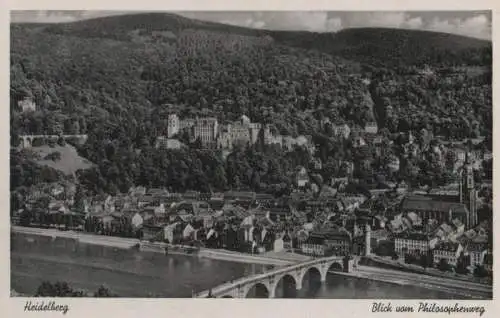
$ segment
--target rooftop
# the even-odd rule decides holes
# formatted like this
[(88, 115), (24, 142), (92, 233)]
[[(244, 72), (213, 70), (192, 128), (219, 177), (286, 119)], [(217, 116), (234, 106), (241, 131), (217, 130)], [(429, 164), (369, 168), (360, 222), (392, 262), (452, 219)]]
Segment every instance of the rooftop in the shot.
[(439, 212), (444, 213), (448, 213), (450, 210), (454, 213), (467, 214), (468, 212), (466, 207), (464, 204), (444, 201), (439, 201), (428, 197), (422, 196), (411, 196), (404, 199), (402, 205), (402, 210), (419, 211)]

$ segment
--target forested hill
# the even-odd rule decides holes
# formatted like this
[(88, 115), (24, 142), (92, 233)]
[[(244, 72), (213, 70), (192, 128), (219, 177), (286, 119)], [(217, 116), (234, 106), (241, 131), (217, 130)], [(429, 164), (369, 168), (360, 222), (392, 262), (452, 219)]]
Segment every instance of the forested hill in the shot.
[[(270, 36), (278, 43), (290, 46), (319, 50), (331, 54), (339, 55), (352, 60), (364, 62), (374, 65), (385, 66), (436, 64), (448, 65), (453, 64), (469, 64), (480, 65), (491, 64), (491, 42), (483, 40), (451, 34), (426, 31), (383, 28), (360, 28), (346, 29), (336, 33), (321, 33), (309, 32), (260, 30), (192, 19), (169, 13), (144, 13), (98, 18), (63, 24), (37, 25), (46, 32), (56, 34), (85, 37), (105, 38), (126, 41), (141, 41), (141, 36), (152, 36), (163, 41), (173, 41), (176, 35), (187, 29), (211, 31), (236, 35), (255, 36)], [(171, 32), (162, 36), (160, 32)], [(14, 28), (21, 27), (17, 24)]]
[[(11, 139), (16, 145), (18, 134), (88, 133), (89, 139), (79, 154), (100, 166), (87, 180), (94, 189), (114, 192), (127, 189), (131, 185), (173, 186), (177, 189), (219, 189), (254, 184), (288, 184), (291, 179), (288, 175), (296, 165), (307, 165), (311, 158), (297, 154), (251, 152), (234, 154), (223, 164), (216, 155), (190, 150), (186, 153), (158, 151), (154, 149), (156, 137), (165, 134), (167, 114), (175, 110), (182, 117), (217, 115), (219, 121), (238, 119), (243, 113), (255, 122), (272, 123), (275, 130), (285, 136), (312, 135), (327, 145), (319, 151), (323, 162), (335, 163), (354, 159), (349, 151), (341, 152), (338, 143), (320, 125), (321, 119), (327, 117), (333, 122), (346, 122), (352, 127), (363, 125), (377, 117), (391, 132), (426, 129), (453, 138), (491, 134), (491, 43), (451, 35), (401, 30), (348, 30), (333, 34), (255, 30), (193, 20), (169, 14), (156, 13), (109, 17), (64, 24), (13, 24), (11, 30)], [(33, 100), (37, 106), (36, 112), (22, 113), (17, 102), (26, 98)], [(454, 57), (439, 59), (435, 52), (451, 52)], [(22, 168), (10, 174), (23, 176)], [(331, 168), (324, 178), (336, 173)], [(16, 166), (15, 156), (10, 162)]]

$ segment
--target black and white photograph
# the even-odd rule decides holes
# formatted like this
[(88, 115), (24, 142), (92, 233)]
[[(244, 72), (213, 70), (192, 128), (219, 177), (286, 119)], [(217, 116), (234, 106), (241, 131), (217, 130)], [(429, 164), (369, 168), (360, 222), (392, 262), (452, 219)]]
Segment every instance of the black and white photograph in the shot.
[[(10, 297), (29, 297), (25, 310), (37, 311), (38, 297), (187, 298), (259, 298), (476, 301), (493, 299), (493, 186), (492, 11), (84, 11), (11, 10), (9, 14), (10, 104)], [(475, 311), (458, 301), (460, 312)], [(381, 302), (370, 311), (385, 311)], [(428, 311), (437, 310), (430, 301)]]

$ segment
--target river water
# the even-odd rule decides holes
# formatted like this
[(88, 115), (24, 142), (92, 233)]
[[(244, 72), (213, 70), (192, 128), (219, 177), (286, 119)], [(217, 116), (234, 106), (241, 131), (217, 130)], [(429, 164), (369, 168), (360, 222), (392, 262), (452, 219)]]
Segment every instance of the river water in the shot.
[[(172, 255), (165, 255), (149, 252), (140, 252), (134, 249), (127, 250), (81, 243), (71, 239), (45, 237), (13, 233), (11, 237), (11, 288), (20, 293), (33, 295), (40, 284), (44, 281), (56, 282), (65, 280), (74, 289), (83, 289), (93, 292), (103, 284), (120, 297), (191, 297), (193, 291), (202, 291), (222, 283), (248, 275), (256, 274), (272, 268), (271, 266), (238, 263), (200, 258), (194, 256)], [(293, 296), (298, 298), (363, 299), (458, 299), (458, 296), (414, 286), (405, 286), (335, 275), (328, 275), (326, 284), (303, 284), (303, 289)]]

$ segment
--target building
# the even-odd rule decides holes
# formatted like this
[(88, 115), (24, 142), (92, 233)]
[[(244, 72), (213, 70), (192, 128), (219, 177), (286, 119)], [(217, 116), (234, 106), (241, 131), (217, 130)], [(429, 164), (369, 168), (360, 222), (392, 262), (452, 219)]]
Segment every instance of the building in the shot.
[(469, 257), (470, 262), (470, 266), (481, 266), (484, 264), (485, 256), (487, 255), (488, 251), (485, 244), (481, 243), (478, 243), (470, 242), (468, 243), (467, 243), (464, 249), (464, 253)]
[(18, 101), (18, 105), (22, 112), (29, 112), (36, 111), (36, 104), (29, 98), (25, 98), (25, 99)]
[(471, 160), (469, 155), (467, 155), (465, 165), (461, 171), (462, 179), (460, 185), (460, 203), (464, 204), (468, 209), (469, 214), (467, 220), (462, 220), (466, 225), (467, 223), (467, 228), (471, 228), (478, 224), (477, 209), (477, 199), (478, 195), (474, 183), (474, 173)]
[(421, 255), (429, 251), (430, 249), (430, 239), (427, 235), (419, 233), (401, 233), (395, 235), (394, 240), (394, 247), (395, 251), (400, 257), (406, 255), (404, 254)]
[(318, 234), (311, 233), (304, 242), (299, 244), (299, 247), (302, 253), (306, 255), (315, 256), (325, 256), (326, 252), (324, 242), (324, 237), (321, 235), (316, 235)]
[(387, 165), (387, 166), (391, 172), (395, 172), (399, 171), (400, 167), (400, 160), (396, 156), (392, 156), (390, 159), (390, 160)]
[(187, 118), (189, 119), (184, 119), (180, 121), (180, 126), (179, 124), (180, 130), (190, 129), (195, 125), (196, 121), (193, 119)]
[(218, 122), (216, 118), (210, 117), (205, 118), (200, 118), (196, 120), (193, 129), (193, 135), (195, 140), (199, 139), (204, 146), (212, 145), (216, 140), (218, 132)]
[(433, 251), (433, 262), (438, 265), (444, 259), (448, 264), (453, 266), (457, 266), (458, 261), (461, 256), (463, 251), (464, 251), (463, 246), (459, 243), (443, 242), (437, 246)]
[(171, 114), (168, 116), (167, 125), (167, 137), (170, 138), (179, 133), (180, 129), (180, 121), (177, 115), (175, 114)]
[(161, 148), (170, 149), (180, 149), (182, 146), (183, 148), (183, 143), (176, 139), (166, 138), (164, 136), (160, 136), (156, 138), (155, 148), (157, 149)]
[(302, 166), (298, 166), (296, 169), (295, 180), (296, 186), (300, 188), (301, 187), (305, 187), (306, 185), (309, 181), (309, 177), (306, 169)]
[(264, 142), (266, 145), (276, 144), (282, 146), (283, 144), (283, 138), (281, 135), (272, 133), (270, 125), (266, 125), (263, 130), (263, 134)]
[(378, 130), (378, 126), (376, 122), (367, 122), (365, 126), (365, 132), (371, 134), (377, 134)]
[(217, 142), (219, 148), (228, 149), (232, 149), (233, 145), (236, 144), (247, 145), (256, 143), (258, 139), (261, 128), (261, 124), (257, 123), (252, 123), (247, 116), (243, 115), (239, 121), (221, 126)]
[(313, 231), (309, 236), (305, 242), (300, 245), (300, 248), (304, 254), (315, 256), (323, 256), (336, 255), (340, 256), (350, 254), (351, 252), (352, 239), (350, 233), (344, 229), (325, 229), (318, 231)]
[(342, 137), (343, 139), (347, 139), (349, 136), (351, 132), (351, 131), (350, 127), (346, 124), (343, 124), (339, 125), (332, 125), (333, 134), (338, 137)]
[(435, 220), (439, 223), (444, 223), (446, 222), (451, 223), (453, 219), (457, 219), (464, 223), (468, 222), (468, 215), (469, 213), (466, 206), (462, 203), (435, 200), (432, 198), (425, 196), (417, 196), (413, 195), (404, 199), (401, 205), (401, 212), (405, 213), (409, 213), (413, 212), (426, 223), (429, 220)]
[(365, 256), (369, 256), (371, 253), (371, 229), (370, 225), (367, 224), (365, 227), (365, 245), (364, 254)]

